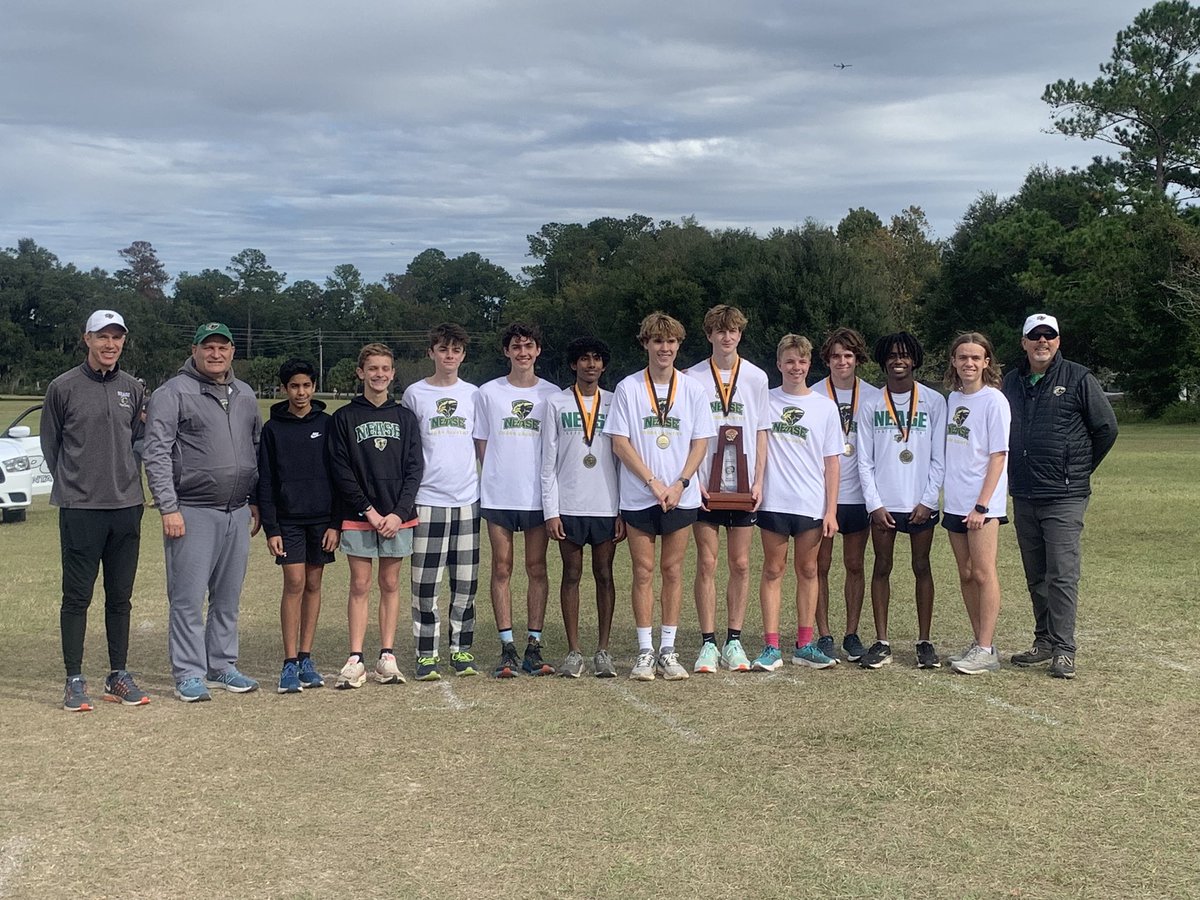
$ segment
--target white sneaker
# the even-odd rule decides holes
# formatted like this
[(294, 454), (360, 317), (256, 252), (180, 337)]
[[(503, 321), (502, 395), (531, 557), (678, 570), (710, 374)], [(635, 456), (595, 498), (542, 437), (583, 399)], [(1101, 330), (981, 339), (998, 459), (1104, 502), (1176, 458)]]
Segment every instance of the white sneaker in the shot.
[[(657, 660), (657, 672), (667, 681), (685, 680), (689, 678), (688, 670), (679, 663), (678, 654), (673, 647), (662, 648)], [(716, 649), (714, 644), (712, 649)]]
[(374, 679), (381, 684), (405, 684), (405, 679), (398, 666), (394, 655), (390, 653), (385, 653), (380, 656), (375, 666)]
[(336, 689), (343, 689), (360, 688), (366, 682), (366, 667), (358, 656), (351, 656), (340, 671), (335, 684)]
[(1000, 671), (1000, 663), (998, 654), (994, 648), (989, 649), (976, 645), (968, 650), (964, 657), (950, 663), (952, 670), (960, 674), (973, 675)]
[(645, 681), (653, 681), (655, 677), (655, 670), (656, 658), (653, 650), (641, 650), (629, 675), (630, 680)]

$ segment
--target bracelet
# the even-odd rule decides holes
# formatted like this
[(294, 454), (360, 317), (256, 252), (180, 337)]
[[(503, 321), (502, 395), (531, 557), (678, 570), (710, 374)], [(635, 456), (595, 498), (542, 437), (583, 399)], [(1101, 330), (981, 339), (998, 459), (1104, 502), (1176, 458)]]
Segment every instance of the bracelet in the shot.
[(646, 486), (650, 486), (653, 482), (657, 480), (657, 476), (652, 475), (649, 479), (645, 481)]

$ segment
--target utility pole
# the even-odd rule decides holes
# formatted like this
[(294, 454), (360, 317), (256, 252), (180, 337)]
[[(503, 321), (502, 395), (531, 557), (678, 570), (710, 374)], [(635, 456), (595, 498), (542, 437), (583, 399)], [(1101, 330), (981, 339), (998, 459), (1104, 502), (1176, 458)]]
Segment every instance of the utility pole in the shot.
[(323, 334), (321, 329), (318, 329), (318, 354), (319, 358), (318, 371), (318, 381), (317, 390), (319, 393), (322, 389), (324, 378), (323, 347)]

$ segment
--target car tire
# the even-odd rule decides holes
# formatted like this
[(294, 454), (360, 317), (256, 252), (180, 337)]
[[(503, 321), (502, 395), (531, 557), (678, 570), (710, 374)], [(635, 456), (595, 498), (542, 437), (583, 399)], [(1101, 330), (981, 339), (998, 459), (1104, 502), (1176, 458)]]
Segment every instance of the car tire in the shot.
[(2, 511), (3, 519), (3, 524), (12, 524), (25, 522), (27, 510), (23, 507), (18, 509), (6, 509)]

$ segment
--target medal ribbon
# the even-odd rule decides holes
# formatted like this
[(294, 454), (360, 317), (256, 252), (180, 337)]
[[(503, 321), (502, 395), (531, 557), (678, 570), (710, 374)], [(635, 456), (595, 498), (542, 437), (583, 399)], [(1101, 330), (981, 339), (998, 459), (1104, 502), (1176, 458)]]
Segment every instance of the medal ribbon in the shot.
[(586, 446), (591, 447), (594, 439), (600, 401), (600, 392), (597, 388), (591, 410), (585, 408), (583, 397), (577, 385), (571, 386), (583, 425), (583, 440)]
[[(844, 435), (848, 438), (850, 434), (852, 426), (856, 416), (859, 395), (858, 386), (858, 378), (855, 377), (852, 388), (851, 407), (851, 411), (849, 419), (842, 422), (842, 428)], [(836, 404), (838, 403), (836, 390), (831, 376), (827, 378), (827, 388), (830, 396)]]
[(724, 416), (728, 418), (730, 411), (740, 369), (740, 356), (736, 356), (732, 367), (730, 381), (727, 387), (723, 382), (720, 375), (720, 371), (712, 357), (710, 357), (710, 368), (721, 404)]
[(917, 383), (914, 379), (908, 413), (906, 419), (902, 422), (890, 392), (885, 385), (884, 390), (886, 407), (897, 425), (899, 433), (898, 442), (908, 443), (913, 415), (917, 407), (918, 392)]
[(648, 369), (644, 373), (646, 387), (651, 401), (651, 408), (658, 420), (661, 427), (666, 427), (668, 415), (675, 401), (677, 386), (677, 372), (672, 367), (671, 379), (669, 383), (665, 407), (660, 405), (658, 397)]

